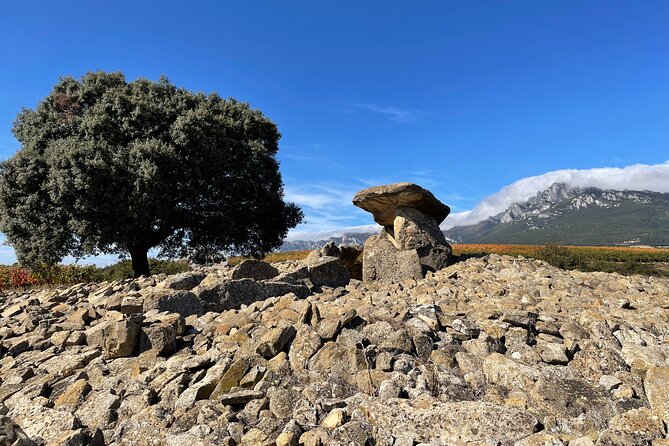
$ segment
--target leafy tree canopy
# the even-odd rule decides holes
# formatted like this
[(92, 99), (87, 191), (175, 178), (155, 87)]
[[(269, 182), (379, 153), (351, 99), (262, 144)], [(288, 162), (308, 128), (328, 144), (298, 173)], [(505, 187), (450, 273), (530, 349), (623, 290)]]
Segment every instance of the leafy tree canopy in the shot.
[(245, 103), (177, 88), (165, 78), (155, 82), (143, 78), (128, 83), (122, 73), (88, 73), (79, 80), (69, 77), (61, 79), (46, 98), (34, 109), (23, 109), (16, 119), (13, 132), (21, 144), (20, 151), (0, 165), (0, 228), (16, 251), (19, 261), (27, 265), (57, 263), (66, 255), (81, 256), (101, 253), (130, 254), (135, 275), (148, 274), (147, 251), (153, 248), (159, 249), (159, 255), (167, 258), (186, 257), (198, 262), (219, 261), (225, 253), (260, 255), (280, 245), (288, 230), (303, 220), (303, 214), (297, 205), (283, 201), (283, 186), (276, 157), (280, 135), (275, 124), (262, 114)]

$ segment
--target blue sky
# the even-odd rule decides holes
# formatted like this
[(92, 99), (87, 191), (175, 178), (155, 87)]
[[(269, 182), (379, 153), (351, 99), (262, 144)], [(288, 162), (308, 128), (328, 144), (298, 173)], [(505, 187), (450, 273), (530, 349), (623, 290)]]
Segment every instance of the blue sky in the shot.
[(584, 169), (663, 164), (669, 157), (669, 1), (620, 1), (338, 1), (334, 2), (288, 1), (106, 2), (9, 0), (0, 4), (0, 159), (9, 158), (19, 147), (9, 131), (20, 107), (33, 107), (62, 75), (80, 76), (90, 70), (123, 71), (130, 80), (140, 76), (156, 79), (163, 73), (179, 86), (249, 101), (276, 122), (283, 136), (279, 155), (288, 197), (303, 205), (309, 222), (298, 229), (312, 231), (372, 223), (369, 215), (349, 205), (353, 192), (369, 185), (408, 180), (428, 187), (456, 212), (472, 209), (478, 202), (516, 180), (561, 169)]

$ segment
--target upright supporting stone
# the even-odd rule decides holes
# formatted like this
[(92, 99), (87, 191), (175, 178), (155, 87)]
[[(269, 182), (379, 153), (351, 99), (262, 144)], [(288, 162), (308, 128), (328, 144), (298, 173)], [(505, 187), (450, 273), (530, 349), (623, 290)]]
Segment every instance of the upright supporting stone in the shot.
[(388, 282), (396, 282), (411, 278), (416, 279), (424, 277), (426, 272), (438, 270), (448, 265), (452, 250), (439, 227), (450, 211), (449, 207), (437, 200), (432, 193), (413, 183), (397, 183), (365, 189), (357, 193), (353, 200), (353, 204), (372, 213), (376, 222), (384, 226), (380, 234), (369, 238), (365, 244), (363, 255), (363, 281), (378, 280)]

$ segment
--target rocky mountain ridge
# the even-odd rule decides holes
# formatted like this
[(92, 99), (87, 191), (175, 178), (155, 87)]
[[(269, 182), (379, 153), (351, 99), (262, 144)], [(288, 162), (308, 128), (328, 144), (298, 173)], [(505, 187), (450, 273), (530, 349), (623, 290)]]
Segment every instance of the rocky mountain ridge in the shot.
[(531, 244), (554, 243), (585, 245), (648, 245), (663, 246), (669, 244), (669, 194), (648, 191), (606, 190), (595, 188), (568, 188), (564, 183), (556, 183), (524, 203), (514, 203), (503, 212), (475, 225), (456, 227), (445, 231), (446, 236), (457, 243), (527, 243)]
[(669, 410), (669, 281), (650, 277), (564, 271), (535, 260), (494, 255), (469, 259), (429, 274), (423, 279), (390, 284), (349, 280), (334, 258), (316, 252), (308, 261), (269, 265), (256, 262), (233, 268), (222, 265), (181, 274), (52, 289), (2, 292), (0, 304), (0, 444), (19, 445), (334, 445), (513, 445), (517, 446), (666, 445)]
[[(556, 183), (525, 202), (513, 203), (503, 212), (473, 225), (457, 226), (443, 231), (446, 238), (450, 243), (524, 243), (533, 244), (556, 243), (583, 245), (642, 245), (669, 246), (669, 194), (649, 191), (607, 190), (592, 187), (572, 188), (563, 183)], [(331, 241), (337, 244), (362, 245), (374, 232), (344, 231), (342, 235), (317, 241), (295, 240), (285, 242), (279, 251), (318, 249)]]
[(319, 240), (314, 241), (310, 240), (286, 240), (277, 251), (281, 252), (312, 250), (319, 249), (329, 243), (333, 243), (337, 245), (362, 246), (367, 239), (375, 233), (368, 233), (353, 232), (343, 234), (340, 236), (334, 236)]

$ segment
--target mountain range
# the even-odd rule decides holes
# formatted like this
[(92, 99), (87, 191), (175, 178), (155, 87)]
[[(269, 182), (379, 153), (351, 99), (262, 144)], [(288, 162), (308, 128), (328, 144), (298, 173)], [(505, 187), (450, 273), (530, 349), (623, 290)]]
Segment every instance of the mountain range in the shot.
[[(606, 190), (592, 187), (580, 188), (569, 188), (565, 183), (555, 183), (525, 202), (512, 204), (503, 212), (472, 225), (453, 227), (443, 231), (448, 241), (454, 243), (538, 244), (553, 243), (576, 245), (669, 246), (669, 193), (627, 190)], [(359, 227), (351, 230), (339, 230), (335, 236), (316, 241), (294, 240), (284, 242), (281, 251), (315, 249), (330, 241), (340, 244), (363, 244), (365, 239), (379, 231), (361, 231)]]

